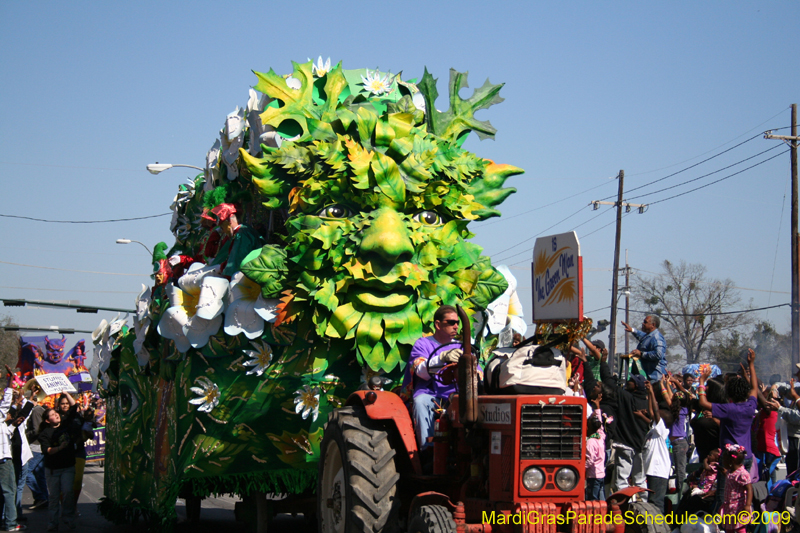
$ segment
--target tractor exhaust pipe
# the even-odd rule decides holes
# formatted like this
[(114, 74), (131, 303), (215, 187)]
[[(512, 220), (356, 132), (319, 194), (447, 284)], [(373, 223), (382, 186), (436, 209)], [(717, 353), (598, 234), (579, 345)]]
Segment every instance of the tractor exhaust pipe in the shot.
[(457, 312), (461, 322), (462, 347), (463, 353), (457, 363), (457, 375), (459, 406), (459, 417), (461, 424), (470, 425), (478, 421), (479, 412), (478, 403), (478, 387), (477, 358), (472, 352), (470, 322), (466, 313), (460, 306), (456, 306)]

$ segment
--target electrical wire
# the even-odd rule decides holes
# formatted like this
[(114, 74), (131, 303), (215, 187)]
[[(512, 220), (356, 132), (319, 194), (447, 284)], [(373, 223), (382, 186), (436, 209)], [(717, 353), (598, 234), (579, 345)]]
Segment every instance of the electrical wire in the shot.
[(775, 149), (780, 147), (780, 144), (777, 144), (759, 153), (717, 170), (683, 182), (658, 190), (627, 198), (627, 200), (632, 200), (655, 194), (679, 187), (689, 183), (691, 183), (731, 168), (742, 163), (757, 157)]
[[(768, 305), (770, 304), (771, 294), (773, 286), (774, 280), (780, 241), (782, 227), (782, 223), (785, 210), (786, 202), (786, 195), (788, 188), (790, 180), (787, 180), (786, 183), (783, 197), (781, 213), (779, 221), (779, 226), (777, 234), (778, 236), (776, 243), (776, 250), (774, 256), (773, 266), (770, 284), (770, 293), (768, 297)], [(766, 318), (768, 319), (770, 313), (766, 313)]]
[(533, 209), (509, 216), (504, 216), (497, 220), (479, 224), (478, 228), (482, 228), (490, 225), (508, 220), (552, 206), (562, 202), (576, 197), (609, 184), (609, 181), (583, 191), (541, 206), (537, 207)]
[(81, 270), (65, 269), (61, 268), (31, 265), (2, 261), (0, 261), (0, 264), (4, 264), (23, 267), (44, 269), (68, 272), (95, 274), (108, 275), (142, 277), (148, 277), (148, 274), (133, 274), (121, 273), (101, 272)]
[(21, 219), (40, 222), (51, 223), (78, 224), (110, 223), (132, 221), (149, 219), (162, 217), (172, 215), (172, 212), (148, 216), (118, 219), (100, 220), (82, 221), (60, 220), (53, 220), (22, 216), (4, 214), (0, 214), (0, 217), (9, 218)]
[[(516, 244), (508, 248), (495, 253), (489, 255), (493, 255), (492, 256), (501, 254), (514, 248), (539, 236), (550, 229), (580, 213), (584, 209), (584, 205), (576, 211), (558, 222), (543, 230), (539, 233)], [(514, 257), (513, 255), (509, 257)]]
[(789, 152), (792, 149), (788, 149), (784, 151), (758, 163), (729, 175), (709, 183), (675, 195), (649, 203), (650, 206), (682, 196), (696, 191), (728, 179), (765, 163)]
[[(60, 289), (38, 288), (27, 287), (5, 286), (0, 286), (0, 288), (8, 289), (27, 290), (41, 291), (64, 292), (75, 292), (75, 289)], [(110, 294), (138, 294), (137, 292), (129, 291), (108, 291), (86, 290), (81, 289), (81, 290), (76, 291), (82, 293)]]
[(791, 303), (785, 303), (764, 307), (733, 311), (718, 312), (710, 313), (706, 312), (694, 313), (659, 313), (652, 311), (630, 310), (630, 312), (644, 314), (653, 314), (659, 316), (712, 316), (736, 314), (740, 314), (759, 311), (781, 307), (787, 306), (791, 306)]

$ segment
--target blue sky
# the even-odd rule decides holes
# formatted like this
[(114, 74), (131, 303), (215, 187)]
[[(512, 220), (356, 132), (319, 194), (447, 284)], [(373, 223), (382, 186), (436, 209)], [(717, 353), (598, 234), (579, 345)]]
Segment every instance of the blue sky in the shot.
[[(500, 207), (505, 217), (470, 226), (492, 261), (513, 266), (526, 314), (530, 318), (530, 262), (533, 236), (577, 230), (584, 254), (586, 311), (609, 306), (614, 237), (613, 213), (605, 208), (593, 212), (587, 203), (616, 194), (616, 173), (624, 168), (626, 190), (657, 180), (740, 143), (764, 130), (789, 126), (789, 105), (800, 101), (800, 72), (795, 49), (800, 2), (407, 2), (390, 4), (371, 2), (78, 2), (29, 2), (0, 3), (0, 45), (5, 52), (0, 98), (0, 170), (3, 188), (0, 214), (59, 220), (100, 220), (166, 214), (179, 184), (192, 174), (176, 168), (153, 177), (144, 166), (155, 161), (201, 166), (228, 113), (247, 102), (247, 89), (257, 82), (251, 70), (290, 73), (292, 63), (321, 55), (350, 69), (368, 67), (419, 78), (425, 66), (439, 81), (439, 108), (445, 108), (449, 68), (468, 72), (472, 89), (486, 80), (505, 83), (503, 103), (479, 113), (499, 130), (495, 141), (468, 140), (466, 147), (483, 157), (522, 167), (527, 173), (508, 182), (519, 190)], [(787, 153), (746, 172), (623, 218), (622, 249), (629, 249), (630, 265), (646, 276), (665, 259), (705, 264), (710, 278), (730, 278), (755, 307), (789, 302), (789, 157)], [(168, 217), (114, 224), (53, 224), (0, 217), (0, 297), (76, 301), (89, 305), (130, 308), (143, 282), (149, 284), (150, 258), (139, 245), (117, 246), (116, 238), (138, 239), (151, 247), (161, 240), (172, 243)], [(746, 163), (665, 192), (632, 198), (718, 170), (780, 144), (758, 137), (706, 163), (627, 196), (634, 203), (649, 203), (703, 185), (786, 150), (783, 145)], [(90, 330), (114, 313), (87, 315), (58, 310), (3, 308), (0, 312), (25, 325), (54, 325)], [(789, 330), (788, 307), (770, 311), (768, 317), (781, 331)], [(606, 309), (588, 315), (596, 320), (610, 315)], [(69, 346), (88, 334), (69, 338)], [(7, 263), (58, 268), (51, 270)]]

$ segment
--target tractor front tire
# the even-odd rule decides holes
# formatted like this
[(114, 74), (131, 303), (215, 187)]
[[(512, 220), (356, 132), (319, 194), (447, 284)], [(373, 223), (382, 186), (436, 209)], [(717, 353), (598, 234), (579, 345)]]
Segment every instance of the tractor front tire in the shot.
[(399, 507), (397, 496), (397, 485), (399, 478), (394, 459), (396, 452), (390, 445), (387, 432), (381, 423), (369, 418), (361, 406), (352, 406), (335, 410), (330, 414), (321, 444), (319, 465), (317, 513), (320, 533), (367, 533), (392, 532), (397, 529), (397, 518)]
[[(639, 502), (629, 502), (626, 512), (626, 517), (630, 515), (627, 514), (628, 510), (633, 513), (633, 517), (630, 521), (626, 520), (625, 533), (670, 533), (670, 527), (662, 520), (658, 523), (652, 518), (661, 515), (657, 507), (652, 503), (639, 501)], [(646, 518), (642, 520), (636, 520), (636, 517), (641, 516), (645, 517), (650, 514), (650, 518)], [(639, 525), (639, 521), (644, 522)]]
[(414, 510), (409, 522), (408, 533), (456, 533), (456, 525), (452, 516), (448, 509), (439, 505), (423, 505)]

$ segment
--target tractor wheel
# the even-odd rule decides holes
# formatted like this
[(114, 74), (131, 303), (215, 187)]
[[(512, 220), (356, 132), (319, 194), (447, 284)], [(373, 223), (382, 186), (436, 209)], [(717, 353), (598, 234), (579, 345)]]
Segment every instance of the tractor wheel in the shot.
[(408, 533), (456, 533), (456, 525), (452, 516), (448, 509), (439, 505), (423, 505), (415, 510), (410, 519)]
[(318, 482), (317, 514), (320, 533), (373, 533), (394, 531), (397, 527), (399, 504), (396, 493), (399, 478), (394, 459), (396, 452), (390, 445), (387, 432), (380, 423), (369, 419), (361, 407), (346, 407), (334, 411), (330, 414), (321, 445)]
[[(657, 524), (653, 517), (662, 515), (654, 504), (638, 501), (640, 502), (632, 502), (628, 504), (626, 512), (626, 518), (625, 533), (670, 533), (670, 527), (662, 520)], [(629, 521), (627, 518), (627, 511), (633, 512), (633, 516)], [(640, 516), (646, 518), (637, 520), (636, 518)], [(639, 524), (640, 521), (644, 523)]]

